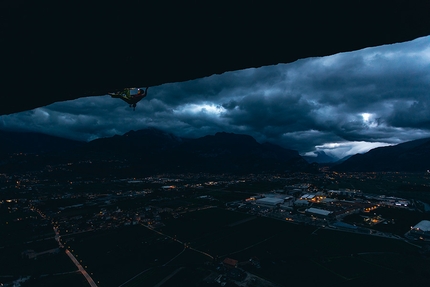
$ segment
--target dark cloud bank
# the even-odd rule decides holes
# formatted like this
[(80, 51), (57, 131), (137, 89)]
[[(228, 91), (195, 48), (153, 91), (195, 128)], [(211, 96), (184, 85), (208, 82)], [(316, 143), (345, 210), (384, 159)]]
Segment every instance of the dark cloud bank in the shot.
[(87, 140), (110, 136), (148, 127), (155, 127), (185, 137), (197, 137), (222, 131), (249, 134), (261, 142), (268, 141), (309, 154), (317, 150), (323, 150), (330, 155), (341, 157), (354, 153), (366, 151), (371, 148), (430, 136), (430, 37), (423, 37), (410, 42), (371, 48), (319, 58), (303, 59), (290, 64), (282, 64), (226, 73), (192, 81), (168, 84), (150, 88), (148, 97), (139, 102), (135, 112), (122, 101), (105, 96), (82, 98), (77, 100), (57, 103), (30, 111), (0, 117), (0, 129), (35, 131), (74, 139)]

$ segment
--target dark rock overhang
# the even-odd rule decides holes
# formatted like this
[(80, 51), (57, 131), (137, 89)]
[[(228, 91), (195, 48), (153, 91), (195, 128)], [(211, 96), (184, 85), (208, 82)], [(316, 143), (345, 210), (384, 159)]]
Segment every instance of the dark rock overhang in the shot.
[(0, 34), (2, 41), (2, 61), (0, 67), (2, 74), (0, 115), (18, 112), (60, 101), (95, 95), (101, 95), (127, 87), (155, 86), (165, 83), (189, 80), (239, 69), (291, 62), (301, 58), (321, 56), (368, 47), (405, 41), (430, 34), (430, 2), (425, 0), (415, 1), (323, 1), (318, 0), (298, 1), (280, 1), (276, 4), (267, 2), (256, 3), (227, 4), (219, 2), (195, 1), (192, 5), (179, 2), (175, 4), (158, 1), (143, 1), (139, 4), (118, 4), (114, 6), (91, 4), (90, 0), (84, 5), (47, 1), (32, 1), (28, 3), (9, 0), (2, 3)]

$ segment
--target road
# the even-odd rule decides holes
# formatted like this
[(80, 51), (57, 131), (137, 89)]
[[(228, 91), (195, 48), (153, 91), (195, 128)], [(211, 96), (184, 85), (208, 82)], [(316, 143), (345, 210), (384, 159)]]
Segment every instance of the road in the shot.
[(66, 253), (72, 261), (78, 268), (78, 269), (86, 279), (90, 285), (90, 286), (95, 287), (97, 287), (97, 285), (93, 280), (91, 277), (82, 266), (71, 252), (67, 249), (65, 251)]
[(186, 267), (181, 267), (177, 269), (167, 276), (157, 284), (153, 287), (159, 287), (161, 286), (167, 281), (175, 275), (180, 271)]
[(153, 269), (153, 267), (149, 267), (151, 268), (146, 269), (133, 277), (117, 287), (121, 287), (125, 285), (133, 280), (142, 274), (152, 269)]
[(163, 233), (152, 228), (148, 226), (141, 223), (141, 225), (165, 237), (167, 237), (183, 245), (184, 245), (184, 247), (189, 249), (200, 253), (212, 259), (214, 259), (213, 256), (207, 253), (197, 249), (193, 248), (187, 244), (175, 238)]
[[(77, 267), (79, 271), (86, 279), (90, 285), (90, 286), (95, 287), (97, 287), (97, 285), (91, 277), (82, 266), (71, 252), (67, 249), (65, 249), (66, 254), (67, 254), (72, 261)], [(55, 233), (55, 239), (58, 243), (60, 247), (60, 248), (64, 248), (64, 246), (61, 242), (61, 237), (58, 231), (58, 228), (54, 227), (53, 228), (53, 229)]]
[(275, 237), (277, 235), (273, 235), (273, 236), (267, 238), (263, 240), (249, 246), (243, 248), (239, 250), (232, 252), (230, 252), (226, 254), (220, 256), (218, 256), (222, 258), (223, 257), (234, 254), (238, 253), (251, 248), (258, 245), (271, 239)]

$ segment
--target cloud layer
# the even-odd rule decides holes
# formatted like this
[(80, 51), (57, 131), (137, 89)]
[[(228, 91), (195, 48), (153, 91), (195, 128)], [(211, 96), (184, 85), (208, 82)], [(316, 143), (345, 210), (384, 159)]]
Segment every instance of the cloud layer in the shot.
[(138, 103), (135, 112), (123, 101), (106, 96), (81, 98), (73, 101), (60, 102), (30, 111), (0, 117), (0, 129), (35, 131), (81, 140), (90, 140), (100, 137), (105, 137), (147, 127), (156, 127), (186, 137), (197, 137), (222, 131), (251, 134), (260, 142), (270, 141), (303, 153), (322, 150), (331, 155), (339, 157), (358, 152), (364, 152), (373, 147), (398, 143), (424, 137), (430, 137), (430, 36), (408, 42), (371, 48), (319, 58), (309, 58), (290, 63), (225, 73), (192, 81), (168, 84), (150, 88), (147, 97)]

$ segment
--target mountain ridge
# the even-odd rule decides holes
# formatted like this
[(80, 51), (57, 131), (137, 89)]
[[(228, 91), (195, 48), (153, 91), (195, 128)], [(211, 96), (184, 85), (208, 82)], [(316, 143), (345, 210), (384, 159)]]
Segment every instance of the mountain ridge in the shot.
[(77, 147), (81, 146), (85, 143), (81, 141), (67, 139), (62, 137), (54, 136), (42, 133), (30, 132), (21, 132), (0, 130), (0, 138), (2, 139), (0, 142), (0, 155), (4, 155), (14, 153), (37, 153), (37, 154), (53, 152), (64, 152)]
[(341, 163), (332, 167), (332, 170), (337, 171), (386, 171), (419, 172), (430, 169), (430, 137), (406, 142), (391, 146), (379, 147), (368, 151), (367, 153), (354, 155), (348, 159)]
[(313, 153), (317, 156), (301, 156), (309, 163), (311, 163), (315, 162), (319, 164), (332, 163), (336, 162), (337, 160), (334, 158), (326, 154), (324, 151), (320, 150)]
[[(56, 153), (48, 152), (38, 159), (26, 160), (28, 166), (23, 168), (42, 168), (44, 159), (46, 164), (75, 163), (81, 162), (79, 169), (88, 172), (94, 172), (98, 169), (113, 173), (121, 166), (121, 172), (132, 175), (147, 174), (158, 172), (195, 172), (230, 173), (284, 172), (288, 170), (301, 171), (314, 171), (306, 161), (301, 157), (297, 151), (287, 149), (271, 143), (260, 144), (250, 135), (221, 132), (193, 139), (182, 138), (170, 133), (153, 128), (134, 131), (130, 131), (122, 135), (96, 139), (89, 142), (82, 142), (65, 152)], [(8, 162), (13, 162), (15, 170), (20, 168), (18, 161), (9, 160), (2, 164), (3, 169), (8, 167)], [(91, 168), (85, 166), (82, 162), (92, 162)]]
[[(58, 164), (62, 162), (72, 162), (89, 160), (108, 161), (127, 161), (131, 169), (137, 167), (150, 173), (154, 170), (161, 172), (165, 171), (172, 172), (277, 172), (289, 170), (295, 170), (299, 171), (308, 170), (313, 162), (327, 164), (335, 171), (396, 171), (421, 172), (430, 169), (430, 137), (402, 143), (391, 146), (375, 148), (363, 154), (356, 154), (345, 160), (329, 163), (321, 161), (325, 154), (318, 154), (316, 158), (301, 157), (298, 152), (272, 143), (258, 143), (251, 135), (222, 132), (197, 138), (183, 138), (155, 128), (148, 128), (139, 130), (132, 130), (121, 135), (97, 139), (87, 142), (72, 140), (40, 133), (28, 132), (17, 132), (0, 130), (0, 158), (2, 169), (7, 167), (9, 163), (13, 163), (14, 169), (23, 168), (17, 164), (23, 160), (13, 160), (13, 154), (21, 154), (42, 155), (41, 159), (27, 157), (26, 162), (31, 167), (38, 168), (44, 164)], [(315, 165), (310, 169), (315, 171)]]

